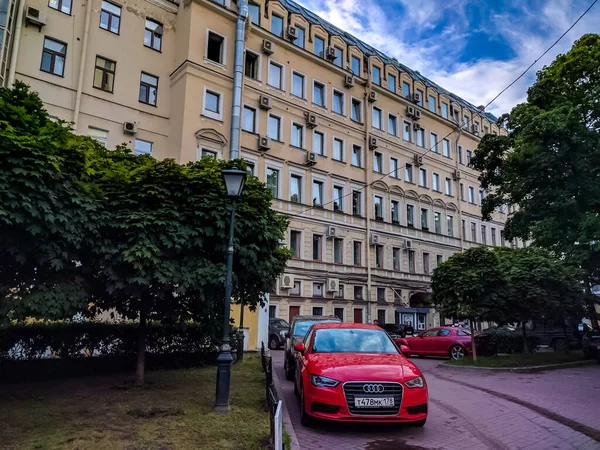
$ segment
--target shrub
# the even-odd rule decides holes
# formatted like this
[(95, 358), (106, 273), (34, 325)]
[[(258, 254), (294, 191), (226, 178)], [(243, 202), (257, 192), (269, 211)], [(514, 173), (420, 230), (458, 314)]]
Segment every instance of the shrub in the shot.
[[(497, 353), (509, 354), (520, 353), (524, 353), (523, 342), (523, 338), (520, 331), (511, 331), (507, 329), (497, 328), (484, 330), (483, 336), (487, 336), (489, 340), (489, 347), (495, 348)], [(539, 345), (540, 339), (535, 336), (528, 336), (527, 339), (528, 347), (527, 352), (533, 352)]]

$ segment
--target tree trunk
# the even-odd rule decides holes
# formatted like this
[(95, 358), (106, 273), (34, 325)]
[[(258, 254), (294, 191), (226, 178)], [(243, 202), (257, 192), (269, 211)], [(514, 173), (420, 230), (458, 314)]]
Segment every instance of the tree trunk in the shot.
[(471, 321), (472, 329), (471, 327), (472, 345), (472, 349), (473, 361), (477, 361), (476, 345), (475, 338), (475, 327), (474, 329), (475, 322), (472, 318)]
[(589, 309), (591, 325), (594, 330), (599, 328), (598, 320), (598, 316), (596, 312), (595, 303), (595, 299), (590, 286), (591, 280), (589, 276), (586, 276), (584, 281), (585, 289), (587, 295), (586, 296), (588, 300), (588, 309)]
[(524, 321), (522, 321), (522, 328), (523, 348), (523, 353), (529, 353), (529, 351), (527, 339), (526, 326), (526, 322)]
[(146, 335), (146, 311), (141, 308), (140, 313), (138, 330), (137, 349), (136, 377), (135, 383), (138, 387), (144, 385), (145, 381), (145, 357)]

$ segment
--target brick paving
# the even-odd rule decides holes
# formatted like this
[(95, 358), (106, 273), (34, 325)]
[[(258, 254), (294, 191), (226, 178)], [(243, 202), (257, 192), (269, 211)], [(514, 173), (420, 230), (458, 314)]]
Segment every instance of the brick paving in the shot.
[(494, 374), (484, 375), (435, 369), (440, 360), (418, 359), (413, 360), (423, 371), (428, 382), (430, 397), (429, 419), (424, 429), (401, 424), (341, 424), (322, 422), (308, 429), (300, 424), (299, 403), (293, 392), (293, 384), (285, 380), (283, 370), (283, 351), (273, 351), (272, 356), (283, 394), (301, 449), (316, 450), (347, 450), (438, 449), (459, 450), (496, 449), (500, 450), (515, 449), (541, 450), (600, 449), (600, 443), (566, 426), (545, 417), (528, 408), (443, 378), (450, 378), (517, 396), (522, 396), (539, 406), (553, 408), (560, 414), (594, 428), (599, 428), (600, 404), (600, 367), (595, 366), (536, 374)]

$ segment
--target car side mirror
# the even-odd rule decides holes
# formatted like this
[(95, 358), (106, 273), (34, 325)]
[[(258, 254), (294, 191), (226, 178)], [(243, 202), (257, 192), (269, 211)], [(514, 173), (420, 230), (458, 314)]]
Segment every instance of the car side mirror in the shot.
[(400, 345), (400, 350), (402, 354), (407, 355), (410, 353), (410, 348), (408, 346), (404, 345)]
[(296, 351), (300, 353), (304, 353), (305, 351), (305, 345), (303, 343), (299, 343), (294, 346), (295, 351)]

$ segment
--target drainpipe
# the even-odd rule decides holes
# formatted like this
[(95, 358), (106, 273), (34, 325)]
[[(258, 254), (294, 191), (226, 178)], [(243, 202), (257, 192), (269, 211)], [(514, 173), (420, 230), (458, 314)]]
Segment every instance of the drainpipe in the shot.
[(368, 101), (371, 90), (371, 84), (370, 73), (367, 73), (367, 82), (365, 86), (364, 110), (365, 114), (364, 120), (365, 126), (365, 165), (365, 199), (364, 203), (365, 207), (366, 233), (366, 252), (367, 274), (367, 290), (366, 294), (367, 304), (367, 323), (371, 323), (371, 318), (372, 314), (371, 309), (372, 272), (372, 265), (370, 255), (371, 217), (374, 208), (371, 200), (371, 190), (370, 186), (371, 180), (371, 169), (370, 162), (372, 159), (369, 147), (370, 114)]
[(73, 116), (73, 129), (76, 134), (77, 131), (77, 126), (80, 110), (83, 85), (84, 78), (85, 66), (87, 55), (88, 41), (92, 7), (92, 0), (87, 0), (86, 11), (83, 40), (80, 58), (80, 63), (76, 95), (75, 106)]
[(245, 38), (245, 27), (248, 16), (248, 5), (246, 0), (239, 0), (239, 13), (236, 28), (235, 48), (234, 59), (233, 94), (232, 104), (231, 125), (230, 142), (231, 142), (229, 158), (231, 160), (239, 158), (240, 138), (241, 110), (242, 95), (243, 73)]
[(24, 10), (25, 0), (20, 0), (17, 13), (16, 24), (15, 30), (13, 35), (14, 37), (13, 47), (9, 64), (9, 72), (6, 87), (12, 87), (15, 79), (15, 74), (20, 41)]
[[(458, 224), (460, 240), (460, 246), (461, 252), (464, 251), (464, 238), (462, 230), (462, 205), (461, 207), (462, 200), (460, 197), (460, 180), (457, 178), (455, 188), (457, 193), (457, 197), (458, 213), (459, 214), (458, 219), (459, 220)], [(462, 134), (462, 127), (459, 127), (458, 136), (456, 142), (456, 149), (458, 149), (458, 145)], [(455, 168), (458, 172), (459, 168), (459, 160), (458, 155), (456, 155), (455, 162)]]

